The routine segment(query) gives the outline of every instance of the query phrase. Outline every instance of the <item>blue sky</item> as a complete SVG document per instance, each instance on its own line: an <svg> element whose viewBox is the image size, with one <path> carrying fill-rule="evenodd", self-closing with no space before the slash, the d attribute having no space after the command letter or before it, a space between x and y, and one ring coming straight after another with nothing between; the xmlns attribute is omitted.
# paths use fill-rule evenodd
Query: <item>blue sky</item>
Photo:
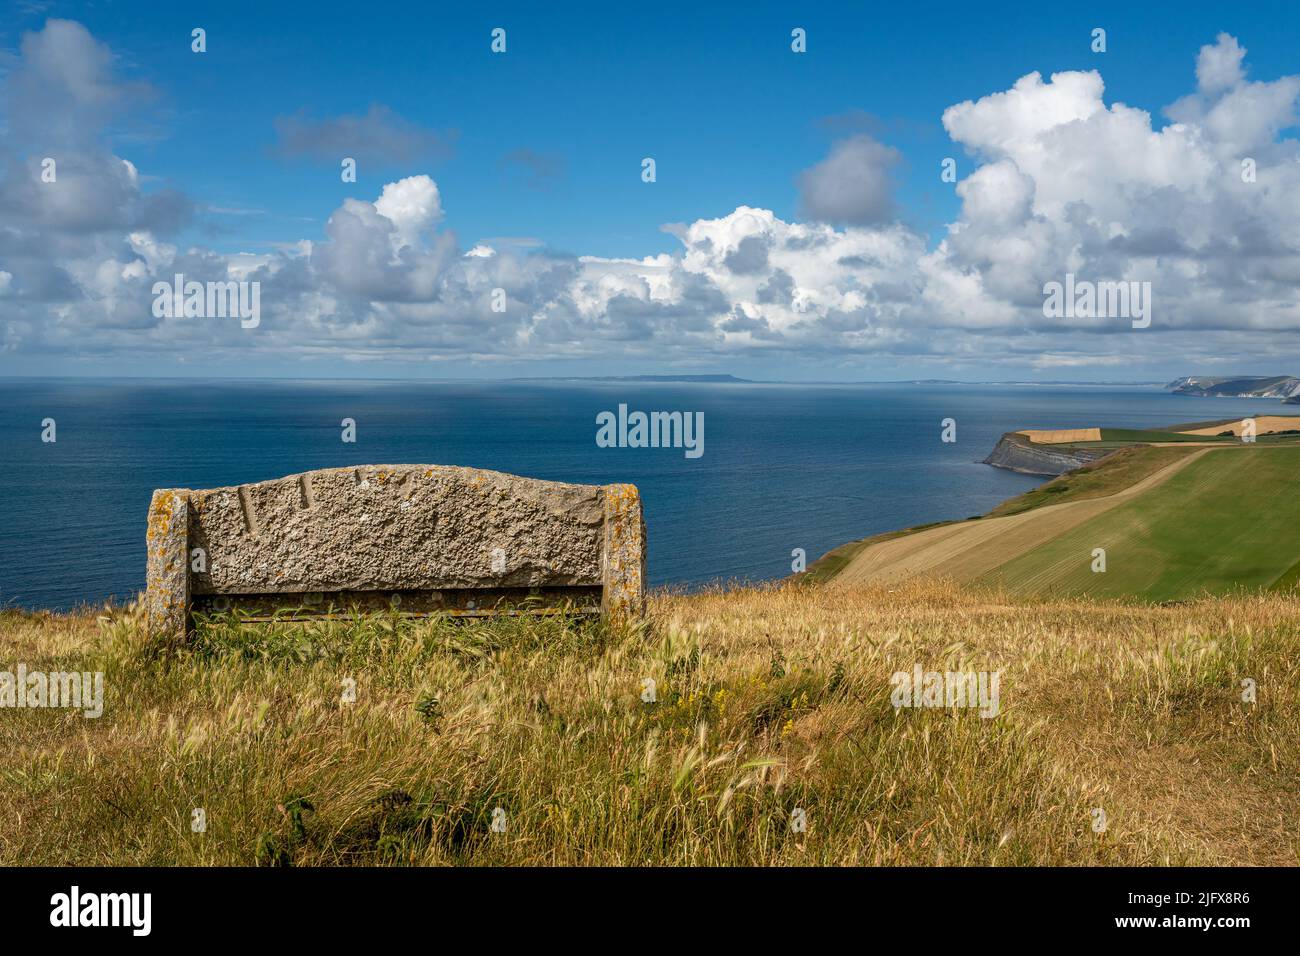
<svg viewBox="0 0 1300 956"><path fill-rule="evenodd" d="M898 152L883 172L892 184L891 219L933 251L962 213L962 199L937 173L944 157L955 157L962 179L993 158L954 141L942 123L945 108L1009 90L1025 74L1099 70L1106 99L1148 112L1155 131L1170 123L1163 109L1196 89L1197 51L1226 32L1246 47L1250 78L1272 81L1295 69L1296 14L1284 4L1003 4L996 9L954 4L653 4L642 6L504 4L468 12L443 4L331 5L287 3L26 3L5 19L0 36L6 74L22 68L22 37L56 18L75 22L112 53L111 82L131 91L95 143L136 167L142 195L166 189L186 197L187 216L165 239L175 247L200 246L216 255L265 254L298 242L328 243L327 222L347 199L372 204L386 185L417 175L435 181L442 212L435 229L464 251L480 243L565 256L628 258L682 254L682 241L660 227L726 217L742 205L767 210L786 224L806 219L797 179L843 141L862 136ZM315 347L306 373L352 374L358 366L399 374L448 374L456 366L479 373L738 371L760 374L797 366L805 377L897 377L883 372L956 377L1142 378L1168 371L1213 372L1183 363L1230 359L1231 349L1164 360L1145 348L1129 369L1114 359L1134 349L1107 345L1103 365L1067 364L1068 374L1016 363L980 376L978 359L955 365L939 350L888 355L866 345L859 361L843 361L843 345L682 350L665 363L661 348L619 350L617 343L654 336L643 329L612 336L610 349L543 349L544 367L517 353L459 356L440 345L430 367L379 356L327 358ZM286 123L326 124L374 110L424 144L413 154L364 157L355 183L341 183L333 153L291 154L282 135ZM102 371L140 355L141 342L96 345L97 355L15 332L25 368ZM218 344L206 369L284 366L283 353L239 357L236 344ZM1248 371L1275 350L1260 345L1229 371ZM1289 158L1294 126L1285 122L1271 140ZM207 30L207 53L191 53L188 34L197 25ZM657 161L657 182L642 183L639 162L648 155ZM808 53L791 53L791 28L807 29ZM507 29L507 54L488 50L493 27ZM1085 352L1090 330L1071 330L1070 354ZM1104 55L1089 50L1094 26L1108 31ZM0 315L17 327L32 314L8 312L0 299ZM10 125L8 151L27 161Z"/></svg>
<svg viewBox="0 0 1300 956"><path fill-rule="evenodd" d="M1108 96L1155 113L1187 90L1192 51L1222 30L1249 37L1252 64L1265 76L1296 68L1295 34L1267 27L1282 4L1008 4L1000 16L979 5L899 3L709 5L658 2L619 17L607 4L496 4L486 13L458 11L452 4L398 4L376 14L349 3L322 17L317 3L51 4L48 15L72 14L121 55L130 72L160 89L158 125L130 150L160 178L219 208L264 211L258 215L212 215L227 234L208 241L230 251L299 236L322 238L323 219L342 195L369 198L391 178L429 171L447 196L447 222L467 241L500 236L535 236L566 252L629 257L676 247L660 224L723 215L742 204L760 205L792 219L796 204L795 175L821 158L837 132L866 117L877 137L904 152L899 199L911 221L936 236L957 212L956 194L933 173L947 155L970 167L945 134L939 118L948 105L1006 87L1026 73L1104 67ZM365 112L376 102L433 131L456 131L450 156L430 161L386 162L360 169L357 184L341 184L333 166L276 158L275 118L303 111L316 118ZM559 160L557 174L540 184L502 161L517 149ZM209 31L207 55L191 54L187 37L195 25ZM796 25L809 31L809 54L792 55L789 32ZM640 181L640 160L655 156L659 176L652 190ZM1090 51L1091 29L1105 26L1109 46L1103 57ZM490 31L507 28L507 55L490 53ZM43 21L36 14L11 21L8 38Z"/></svg>

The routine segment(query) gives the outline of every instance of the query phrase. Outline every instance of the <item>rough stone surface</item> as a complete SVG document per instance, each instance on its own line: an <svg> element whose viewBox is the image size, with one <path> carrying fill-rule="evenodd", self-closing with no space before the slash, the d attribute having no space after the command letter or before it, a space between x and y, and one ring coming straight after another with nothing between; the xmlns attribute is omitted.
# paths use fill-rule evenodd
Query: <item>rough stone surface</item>
<svg viewBox="0 0 1300 956"><path fill-rule="evenodd" d="M1091 449L1069 448L1035 444L1022 434L1006 432L983 463L1026 474L1056 477L1111 454L1114 449Z"/></svg>
<svg viewBox="0 0 1300 956"><path fill-rule="evenodd" d="M608 618L624 620L639 618L644 613L644 580L646 557L646 539L639 492L633 484L605 486L605 509L603 561L604 585L602 611Z"/></svg>
<svg viewBox="0 0 1300 956"><path fill-rule="evenodd" d="M155 492L149 522L149 603L160 615L179 600L187 620L190 595L297 595L328 592L587 587L602 587L602 607L609 616L639 616L643 610L645 538L639 494L633 485L590 486L535 480L490 471L438 465L371 465L352 468L325 469L254 484L205 490L172 489ZM192 572L186 554L201 548L204 566Z"/></svg>
<svg viewBox="0 0 1300 956"><path fill-rule="evenodd" d="M183 638L188 631L190 602L190 584L188 554L190 512L186 493L172 490L154 491L150 506L147 530L146 613L150 632L169 637Z"/></svg>

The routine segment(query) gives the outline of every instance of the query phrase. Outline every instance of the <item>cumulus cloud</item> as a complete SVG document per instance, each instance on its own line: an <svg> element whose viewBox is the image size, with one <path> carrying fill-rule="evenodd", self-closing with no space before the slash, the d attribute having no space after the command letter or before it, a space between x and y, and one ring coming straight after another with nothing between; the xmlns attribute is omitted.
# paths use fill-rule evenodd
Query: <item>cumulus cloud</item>
<svg viewBox="0 0 1300 956"><path fill-rule="evenodd" d="M5 119L14 140L42 153L82 144L114 118L148 100L153 94L146 84L125 82L114 73L112 51L92 36L83 24L51 18L42 31L24 33L16 65L5 79Z"/></svg>
<svg viewBox="0 0 1300 956"><path fill-rule="evenodd" d="M984 164L958 186L963 211L938 248L923 258L927 302L953 325L1070 331L1041 315L1041 285L1070 273L1095 280L1151 281L1158 329L1168 333L1294 328L1300 320L1296 281L1300 273L1300 157L1295 139L1277 140L1277 133L1293 122L1300 77L1284 77L1271 82L1248 83L1241 68L1242 49L1225 33L1198 58L1198 91L1169 108L1174 123L1156 129L1148 113L1117 103L1106 106L1102 78L1096 72L1055 74L1046 83L1038 73L1021 78L1010 90L950 107L942 117L948 133ZM1243 175L1243 159L1259 166L1255 182ZM1094 331L1117 331L1121 326L1092 324Z"/></svg>
<svg viewBox="0 0 1300 956"><path fill-rule="evenodd" d="M0 88L0 111L8 134L0 140L0 272L6 275L0 315L5 353L31 348L56 352L74 351L84 341L98 339L106 350L119 347L121 330L148 326L148 267L132 247L132 234L164 237L175 232L191 215L190 201L170 189L143 193L135 165L113 154L103 140L108 123L149 101L152 92L143 85L125 82L115 75L111 51L78 23L50 19L42 31L23 35L18 55Z"/></svg>
<svg viewBox="0 0 1300 956"><path fill-rule="evenodd" d="M942 116L948 135L973 158L974 170L955 186L961 210L937 245L898 219L891 189L898 153L864 134L844 139L798 180L803 221L786 221L767 209L745 205L719 217L666 227L681 245L674 253L617 259L559 254L531 240L486 237L464 245L444 223L444 196L427 173L392 181L368 199L345 198L328 216L324 241L289 240L268 254L229 255L172 243L189 203L182 196L143 189L134 165L113 153L96 124L52 131L62 141L57 185L40 182L39 154L0 144L0 350L19 355L202 354L234 360L249 350L306 359L328 356L367 361L639 358L652 362L718 360L751 354L840 363L907 357L970 367L1121 368L1142 350L1177 356L1190 367L1246 367L1300 324L1300 143L1281 134L1294 123L1300 76L1251 81L1237 40L1223 34L1195 59L1195 88L1165 111L1170 121L1160 126L1147 112L1107 100L1098 72L1029 73L1004 90L951 106ZM87 115L135 95L112 76L111 58L81 27L54 22L23 41L23 59L3 81L6 116L30 115L50 92L31 92L31 76L50 78L66 110ZM1068 273L1083 279L1151 281L1154 303L1152 328L1136 333L1125 320L1044 318L1043 285ZM243 279L261 282L262 323L251 331L234 322L154 317L150 286L179 272L197 281ZM1252 160L1257 175L1243 176L1243 160Z"/></svg>
<svg viewBox="0 0 1300 956"><path fill-rule="evenodd" d="M1212 95L1239 85L1244 79L1243 61L1246 50L1240 46L1235 38L1225 33L1220 33L1213 45L1208 44L1202 47L1197 60L1196 73L1199 89L1203 93Z"/></svg>
<svg viewBox="0 0 1300 956"><path fill-rule="evenodd" d="M866 134L859 134L835 144L826 159L800 174L798 181L801 213L813 219L835 223L855 225L875 225L889 220L894 214L893 190L894 186L892 170L902 159L897 150L878 142Z"/></svg>
<svg viewBox="0 0 1300 956"><path fill-rule="evenodd" d="M441 201L437 185L426 175L416 175L384 186L381 196L374 203L375 210L393 224L398 241L403 245L414 245L422 234L442 219Z"/></svg>

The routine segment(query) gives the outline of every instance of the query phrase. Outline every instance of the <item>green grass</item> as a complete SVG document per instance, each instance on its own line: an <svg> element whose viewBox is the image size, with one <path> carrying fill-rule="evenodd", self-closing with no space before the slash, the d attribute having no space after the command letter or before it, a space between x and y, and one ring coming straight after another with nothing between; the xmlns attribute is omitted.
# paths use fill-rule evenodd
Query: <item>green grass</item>
<svg viewBox="0 0 1300 956"><path fill-rule="evenodd" d="M1204 593L1223 594L1242 588L1267 588L1292 571L1300 558L1300 537L1291 532L1300 520L1300 495L1295 494L1300 452L1284 449L1238 448L1210 452L1146 493L1001 566L983 580L1022 594L1083 594L1100 597L1138 597L1154 601L1191 598ZM1107 569L1103 574L1091 571L1093 548L1106 549Z"/></svg>
<svg viewBox="0 0 1300 956"><path fill-rule="evenodd" d="M809 566L804 574L796 577L804 583L820 584L834 577L859 553L868 546L921 531L959 522L953 520L927 523L909 528L891 531L846 543L833 549L822 556ZM973 516L970 520L978 520L981 516Z"/></svg>
<svg viewBox="0 0 1300 956"><path fill-rule="evenodd" d="M987 515L991 517L1019 514L1046 505L1111 495L1132 485L1195 451L1191 448L1168 448L1135 447L1122 450L1099 461L1068 473L1001 504Z"/></svg>
<svg viewBox="0 0 1300 956"><path fill-rule="evenodd" d="M1297 561L1271 585L1270 590L1295 595L1300 584L1300 561Z"/></svg>
<svg viewBox="0 0 1300 956"><path fill-rule="evenodd" d="M1142 440L1115 438L1092 442L1078 442L1068 445L1059 445L1055 447L1077 447L1091 449L1115 449L1160 443L1183 443L1190 444L1217 443L1227 445L1243 444L1238 437L1232 435L1196 436L1189 435L1179 436L1154 437L1159 433L1133 433L1150 436ZM1288 431L1259 435L1256 440L1256 444L1276 444L1299 443L1300 431Z"/></svg>
<svg viewBox="0 0 1300 956"><path fill-rule="evenodd" d="M1180 423L1169 425L1159 431L1174 431L1179 432L1203 429L1218 426L1222 426L1226 427L1240 422L1242 418L1233 418L1229 419L1225 419Z"/></svg>
<svg viewBox="0 0 1300 956"><path fill-rule="evenodd" d="M1185 435L1170 430L1156 429L1125 429L1103 428L1099 430L1102 437L1097 441L1081 441L1055 446L1062 448L1105 449L1116 449L1139 445L1178 443L1200 444L1208 442L1236 442L1236 437L1226 436Z"/></svg>
<svg viewBox="0 0 1300 956"><path fill-rule="evenodd" d="M1142 443L1189 442L1202 442L1220 440L1215 436L1185 435L1164 430L1145 430L1105 428L1100 430L1103 442Z"/></svg>

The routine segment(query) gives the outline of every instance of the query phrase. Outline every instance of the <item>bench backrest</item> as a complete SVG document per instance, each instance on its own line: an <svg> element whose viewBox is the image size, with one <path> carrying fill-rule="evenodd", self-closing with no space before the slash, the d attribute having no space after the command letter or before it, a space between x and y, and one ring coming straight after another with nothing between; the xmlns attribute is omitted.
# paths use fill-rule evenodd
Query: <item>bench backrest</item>
<svg viewBox="0 0 1300 956"><path fill-rule="evenodd" d="M640 616L644 608L645 534L639 495L634 485L582 485L536 480L490 471L438 465L373 465L313 471L255 484L205 490L169 489L155 490L149 511L147 601L150 629L178 637L189 632L192 612L236 610L254 620L292 609L297 616L319 616L351 609L392 609L407 615L451 614L464 616L572 611L623 618Z"/></svg>

